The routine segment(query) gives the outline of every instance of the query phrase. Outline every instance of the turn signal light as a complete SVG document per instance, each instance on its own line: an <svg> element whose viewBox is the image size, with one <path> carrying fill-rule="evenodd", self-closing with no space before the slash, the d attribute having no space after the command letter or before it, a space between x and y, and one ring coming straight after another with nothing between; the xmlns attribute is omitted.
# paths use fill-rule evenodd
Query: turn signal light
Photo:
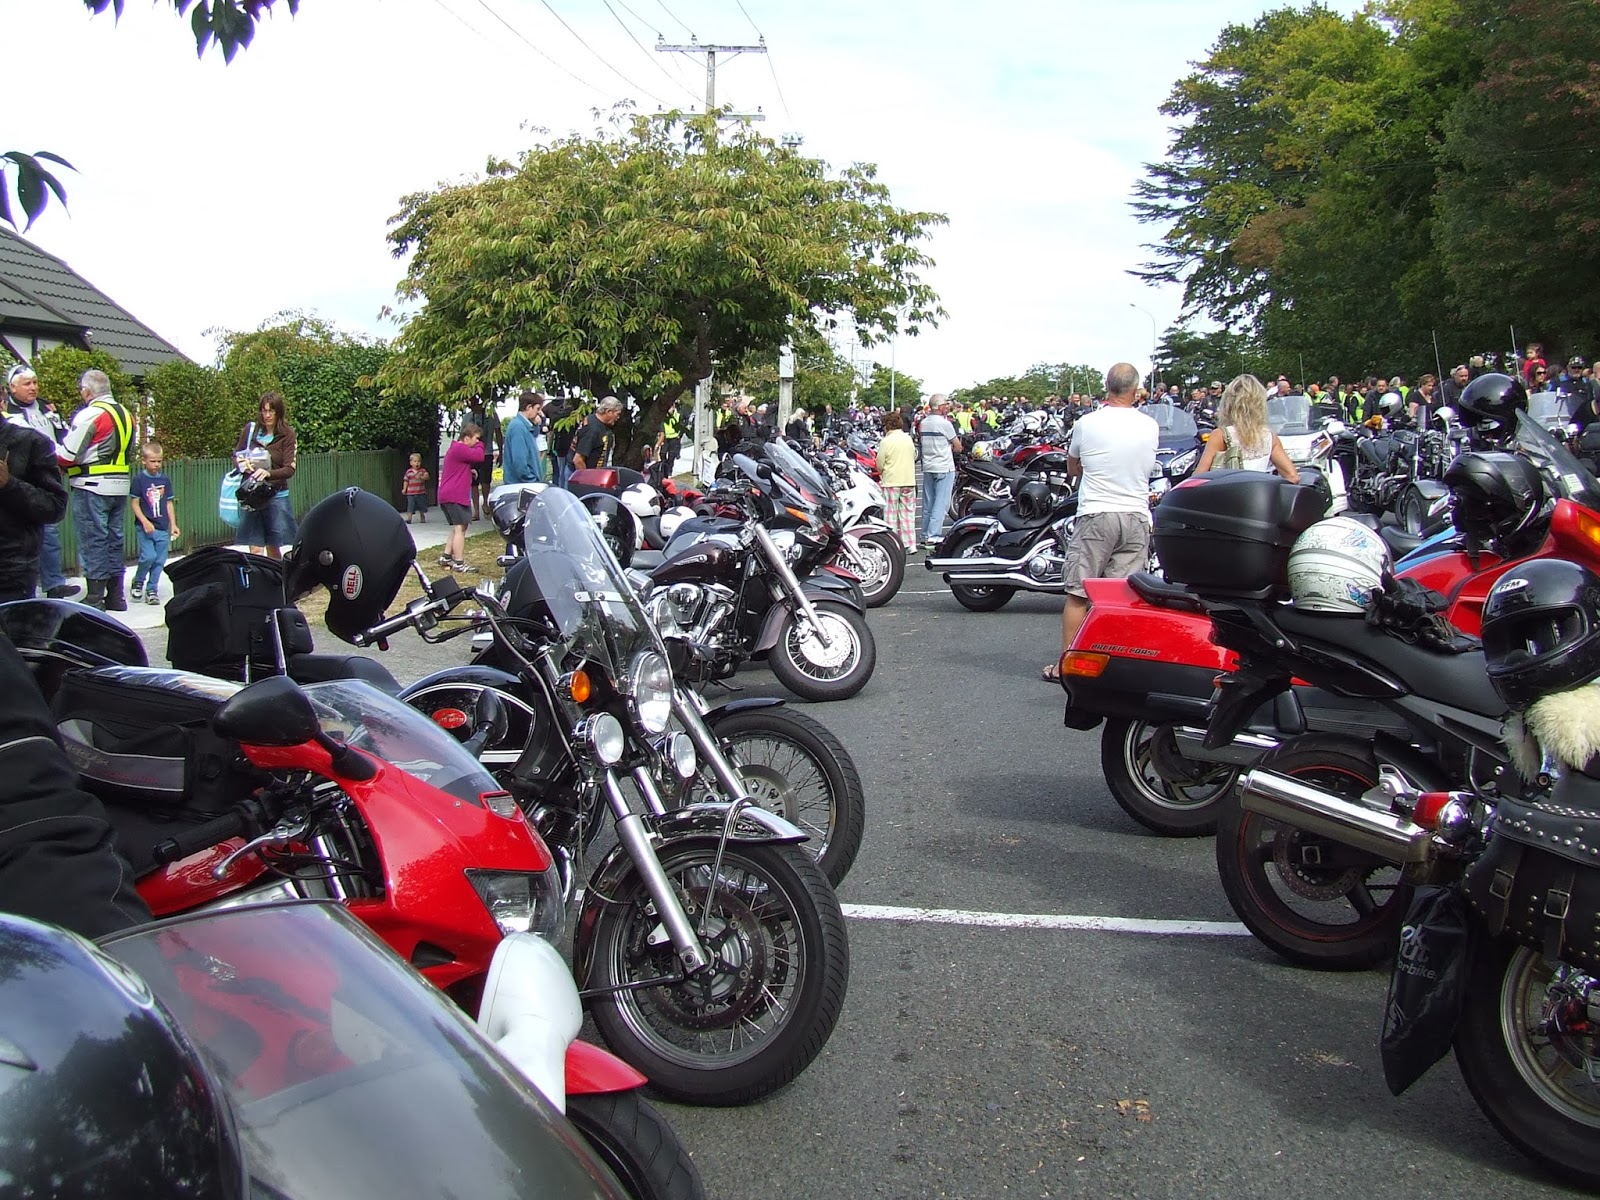
<svg viewBox="0 0 1600 1200"><path fill-rule="evenodd" d="M1600 520L1585 512L1579 510L1576 514L1577 529L1580 535L1593 545L1600 546Z"/></svg>
<svg viewBox="0 0 1600 1200"><path fill-rule="evenodd" d="M1420 792L1416 800L1412 816L1414 823L1425 829L1433 830L1438 827L1440 814L1446 805L1451 801L1452 795L1449 791Z"/></svg>
<svg viewBox="0 0 1600 1200"><path fill-rule="evenodd" d="M1110 661L1110 654L1079 651L1069 651L1061 656L1058 668L1061 675L1078 677L1095 678L1103 673Z"/></svg>
<svg viewBox="0 0 1600 1200"><path fill-rule="evenodd" d="M566 680L566 689L570 698L576 703L581 704L587 703L593 695L593 682L585 670L581 668L569 674Z"/></svg>

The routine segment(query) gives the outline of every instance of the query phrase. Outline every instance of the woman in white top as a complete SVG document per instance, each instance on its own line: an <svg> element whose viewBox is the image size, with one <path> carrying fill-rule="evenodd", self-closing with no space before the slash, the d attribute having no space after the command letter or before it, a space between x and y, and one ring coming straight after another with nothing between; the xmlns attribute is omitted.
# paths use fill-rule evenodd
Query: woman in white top
<svg viewBox="0 0 1600 1200"><path fill-rule="evenodd" d="M1262 382L1251 374L1236 376L1225 388L1217 410L1217 427L1208 436L1195 473L1203 473L1215 465L1227 466L1263 472L1275 469L1279 475L1293 483L1299 483L1298 471L1286 453L1277 435L1268 427L1266 417L1266 391Z"/></svg>

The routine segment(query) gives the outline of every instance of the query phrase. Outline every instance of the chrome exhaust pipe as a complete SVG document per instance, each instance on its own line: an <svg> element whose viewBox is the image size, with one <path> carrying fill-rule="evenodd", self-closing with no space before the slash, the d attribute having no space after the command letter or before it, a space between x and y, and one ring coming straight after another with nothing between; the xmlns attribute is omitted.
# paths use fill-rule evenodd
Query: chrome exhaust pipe
<svg viewBox="0 0 1600 1200"><path fill-rule="evenodd" d="M970 568L966 570L945 571L942 576L944 582L976 586L1005 586L1047 593L1064 593L1064 583L1059 575L1053 580L1042 580L1024 571L984 569L972 570L970 565L983 560L961 559L957 560L940 560L947 562L958 562Z"/></svg>
<svg viewBox="0 0 1600 1200"><path fill-rule="evenodd" d="M1270 771L1257 769L1246 773L1240 785L1240 801L1243 809L1318 835L1322 835L1397 865L1427 862L1432 855L1432 833L1401 816L1343 799L1325 790Z"/></svg>
<svg viewBox="0 0 1600 1200"><path fill-rule="evenodd" d="M1215 749L1206 749L1203 744L1206 729L1180 726L1174 728L1175 743L1182 757L1189 760L1247 767L1251 766L1267 752L1278 747L1278 740L1261 734L1241 733L1230 743Z"/></svg>

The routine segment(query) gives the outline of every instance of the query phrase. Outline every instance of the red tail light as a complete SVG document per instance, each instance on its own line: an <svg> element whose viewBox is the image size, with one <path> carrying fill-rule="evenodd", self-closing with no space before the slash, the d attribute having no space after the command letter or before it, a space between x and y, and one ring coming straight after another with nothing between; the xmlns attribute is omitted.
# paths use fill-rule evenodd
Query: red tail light
<svg viewBox="0 0 1600 1200"><path fill-rule="evenodd" d="M1433 830L1437 828L1440 813L1451 800L1451 793L1447 791L1432 791L1419 793L1413 813L1413 819L1416 824L1426 829Z"/></svg>

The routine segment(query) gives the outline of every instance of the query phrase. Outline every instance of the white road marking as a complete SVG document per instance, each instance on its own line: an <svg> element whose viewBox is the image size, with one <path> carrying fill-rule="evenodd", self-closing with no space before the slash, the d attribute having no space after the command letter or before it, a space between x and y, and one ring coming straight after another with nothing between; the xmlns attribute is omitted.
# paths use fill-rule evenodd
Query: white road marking
<svg viewBox="0 0 1600 1200"><path fill-rule="evenodd" d="M960 925L997 928L1100 931L1162 936L1250 936L1249 930L1238 922L1129 918L1079 915L1026 914L855 904L843 904L842 909L845 917L866 920Z"/></svg>

